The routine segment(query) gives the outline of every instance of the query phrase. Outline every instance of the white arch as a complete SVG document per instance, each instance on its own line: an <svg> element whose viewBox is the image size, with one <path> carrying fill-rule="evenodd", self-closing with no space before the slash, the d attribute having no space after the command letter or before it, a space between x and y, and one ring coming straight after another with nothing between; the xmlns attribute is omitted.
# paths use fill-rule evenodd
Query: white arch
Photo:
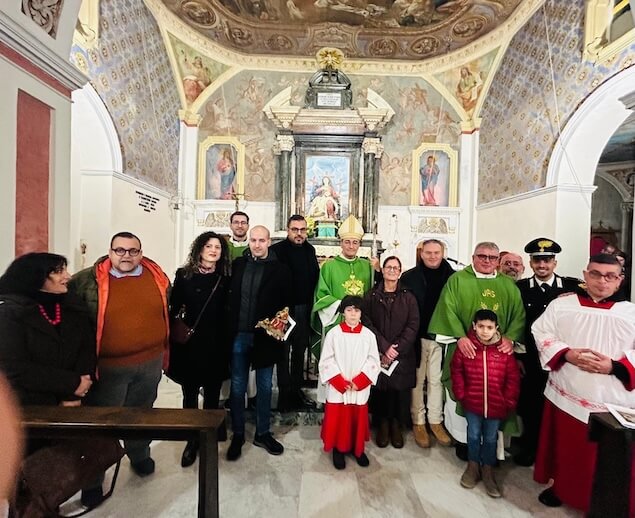
<svg viewBox="0 0 635 518"><path fill-rule="evenodd" d="M555 145L548 167L546 182L546 187L567 185L592 186L596 170L602 152L610 138L622 123L631 113L619 99L635 91L635 67L630 67L609 79L588 96L568 121Z"/></svg>

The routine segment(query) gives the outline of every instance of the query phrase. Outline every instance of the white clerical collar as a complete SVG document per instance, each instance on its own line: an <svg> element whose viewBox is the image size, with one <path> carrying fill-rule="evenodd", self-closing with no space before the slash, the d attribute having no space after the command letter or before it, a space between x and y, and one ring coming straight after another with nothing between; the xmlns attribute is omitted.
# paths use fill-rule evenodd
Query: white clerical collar
<svg viewBox="0 0 635 518"><path fill-rule="evenodd" d="M248 241L246 238L242 241L236 241L232 235L229 239L230 242L236 247L243 247L248 245Z"/></svg>
<svg viewBox="0 0 635 518"><path fill-rule="evenodd" d="M491 274L484 274L477 271L473 267L473 271L476 277L476 278L485 279L491 279L496 278L497 274L497 272L495 271Z"/></svg>
<svg viewBox="0 0 635 518"><path fill-rule="evenodd" d="M140 263L135 269L130 272L121 272L112 267L111 268L109 274L116 278L131 277L136 277L140 276L143 272L143 268Z"/></svg>
<svg viewBox="0 0 635 518"><path fill-rule="evenodd" d="M356 256L350 259L345 257L342 252L341 254L340 252L339 257L342 259L349 262L352 262L358 259L358 257Z"/></svg>

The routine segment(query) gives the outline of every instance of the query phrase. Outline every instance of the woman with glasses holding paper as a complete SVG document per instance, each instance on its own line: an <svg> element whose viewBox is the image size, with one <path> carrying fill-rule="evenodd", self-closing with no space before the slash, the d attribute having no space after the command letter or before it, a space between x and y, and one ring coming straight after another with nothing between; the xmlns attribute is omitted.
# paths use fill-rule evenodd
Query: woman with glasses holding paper
<svg viewBox="0 0 635 518"><path fill-rule="evenodd" d="M186 263L177 270L170 298L171 331L170 336L170 364L167 375L182 386L184 408L198 408L199 390L203 387L204 409L216 409L219 405L219 395L222 382L229 377L230 350L226 332L225 307L229 282L230 264L227 244L223 237L213 232L204 232L196 238L192 244ZM199 446L196 441L188 441L182 456L181 465L185 467L192 465L196 459ZM191 334L185 338L176 336L175 330L177 325L182 326ZM224 440L222 431L219 431L219 439Z"/></svg>
<svg viewBox="0 0 635 518"><path fill-rule="evenodd" d="M374 420L377 425L376 444L380 447L386 447L390 441L395 448L402 448L404 443L402 429L409 416L410 408L410 393L416 382L416 366L415 343L418 337L419 323L419 313L416 299L413 294L400 286L399 280L402 268L401 261L395 256L390 256L384 261L382 270L383 280L365 296L364 324L376 334L382 368L377 384L372 390L371 404Z"/></svg>

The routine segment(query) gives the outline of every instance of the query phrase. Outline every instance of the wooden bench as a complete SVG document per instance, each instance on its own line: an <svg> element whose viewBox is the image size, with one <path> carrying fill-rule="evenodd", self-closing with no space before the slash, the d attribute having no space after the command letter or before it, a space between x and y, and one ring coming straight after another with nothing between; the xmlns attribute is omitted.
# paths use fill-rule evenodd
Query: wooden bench
<svg viewBox="0 0 635 518"><path fill-rule="evenodd" d="M225 418L225 410L165 409L156 408L150 409L118 407L74 407L50 406L42 407L32 406L23 408L22 424L32 438L69 438L84 437L90 434L121 439L153 439L182 441L198 439L200 443L199 458L199 485L198 518L211 518L219 516L217 431Z"/></svg>

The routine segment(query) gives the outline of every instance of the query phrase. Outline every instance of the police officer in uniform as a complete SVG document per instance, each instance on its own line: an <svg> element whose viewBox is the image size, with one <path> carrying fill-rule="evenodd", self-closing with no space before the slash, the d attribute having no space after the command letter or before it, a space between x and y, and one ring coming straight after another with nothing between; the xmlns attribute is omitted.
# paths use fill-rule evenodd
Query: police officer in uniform
<svg viewBox="0 0 635 518"><path fill-rule="evenodd" d="M562 251L561 246L554 241L546 238L537 238L527 244L523 250L530 255L529 264L534 273L532 277L516 281L521 294L526 313L525 341L526 353L516 355L522 364L521 391L517 410L523 421L523 434L519 441L520 449L514 456L515 463L524 466L530 466L534 463L537 447L544 401L544 392L547 380L547 372L541 368L534 338L531 332L531 327L534 322L544 311L549 303L562 294L580 291L581 280L575 278L558 276L554 271L557 265L556 255Z"/></svg>

